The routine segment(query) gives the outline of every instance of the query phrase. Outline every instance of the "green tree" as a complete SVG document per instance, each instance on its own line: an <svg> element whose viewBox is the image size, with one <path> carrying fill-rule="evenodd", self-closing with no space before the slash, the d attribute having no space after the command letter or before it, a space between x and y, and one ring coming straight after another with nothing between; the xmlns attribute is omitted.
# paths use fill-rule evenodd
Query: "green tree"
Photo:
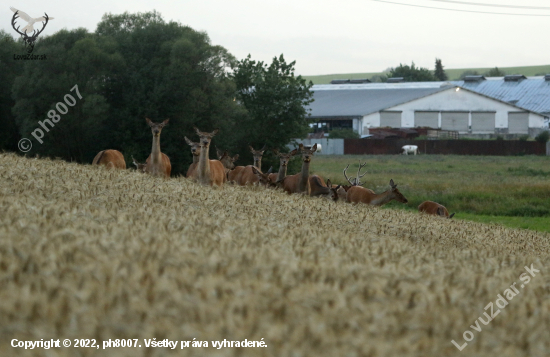
<svg viewBox="0 0 550 357"><path fill-rule="evenodd" d="M306 106L313 101L311 92L312 82L307 83L301 76L295 76L294 71L295 62L287 63L282 55L275 57L270 65L252 60L250 55L239 62L233 75L237 90L236 99L248 110L248 115L242 117L235 126L235 132L240 134L237 143L241 154L246 152L244 162L251 162L251 157L246 147L249 142L255 148L266 144L268 149L274 149L285 150L285 146L294 138L303 138L309 130ZM264 161L268 165L278 165L278 160L268 156Z"/></svg>
<svg viewBox="0 0 550 357"><path fill-rule="evenodd" d="M500 77L505 76L505 72L501 70L497 69L499 68L497 67L494 68L484 73L483 75L487 77Z"/></svg>
<svg viewBox="0 0 550 357"><path fill-rule="evenodd" d="M448 80L448 77L444 70L441 59L437 59L437 57L435 61L435 66L434 77L439 81L444 81Z"/></svg>
<svg viewBox="0 0 550 357"><path fill-rule="evenodd" d="M0 84L1 82L0 91L0 151L3 150L17 151L17 143L20 137L16 123L15 117L12 113L12 109L15 104L11 94L11 90L16 77L23 73L24 61L17 61L13 59L13 55L26 53L23 48L23 43L17 43L8 33L0 29Z"/></svg>
<svg viewBox="0 0 550 357"><path fill-rule="evenodd" d="M474 70L467 70L463 72L462 72L459 78L459 80L465 80L463 79L467 76L476 76L480 73Z"/></svg>
<svg viewBox="0 0 550 357"><path fill-rule="evenodd" d="M329 139L333 139L342 138L344 139L349 138L353 139L360 138L359 134L357 133L352 129L351 128L347 129L341 129L335 128L329 132Z"/></svg>
<svg viewBox="0 0 550 357"><path fill-rule="evenodd" d="M414 62L412 62L411 66L400 64L399 67L393 68L390 70L389 77L403 77L404 81L409 82L435 81L436 79L430 70L420 67L415 66Z"/></svg>

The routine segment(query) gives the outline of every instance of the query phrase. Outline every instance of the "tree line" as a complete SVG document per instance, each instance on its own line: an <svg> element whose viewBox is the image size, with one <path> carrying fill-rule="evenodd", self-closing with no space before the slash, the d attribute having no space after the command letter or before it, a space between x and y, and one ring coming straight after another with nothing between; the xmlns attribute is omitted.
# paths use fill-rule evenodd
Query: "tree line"
<svg viewBox="0 0 550 357"><path fill-rule="evenodd" d="M253 160L247 145L284 150L292 138L304 137L308 130L307 106L312 100L311 83L294 74L294 62L287 63L283 56L275 57L271 64L252 60L251 56L239 61L223 47L212 45L208 35L176 22L166 22L157 11L136 14L104 15L93 34L84 29L64 30L38 40L33 54L46 54L46 60L16 61L13 56L24 51L22 42L13 40L7 32L0 31L0 115L0 150L18 151L18 142L23 136L32 139L31 134L71 89L77 85L83 99L68 110L44 136L42 145L35 142L28 154L55 157L88 164L98 152L105 149L116 149L123 153L128 163L131 156L143 162L151 151L151 134L145 118L158 122L170 118L161 140L162 151L173 161L173 174L184 174L192 160L185 136L196 142L193 125L204 131L221 130L214 143L220 149L241 154L243 164ZM275 157L266 156L267 165L278 162Z"/></svg>

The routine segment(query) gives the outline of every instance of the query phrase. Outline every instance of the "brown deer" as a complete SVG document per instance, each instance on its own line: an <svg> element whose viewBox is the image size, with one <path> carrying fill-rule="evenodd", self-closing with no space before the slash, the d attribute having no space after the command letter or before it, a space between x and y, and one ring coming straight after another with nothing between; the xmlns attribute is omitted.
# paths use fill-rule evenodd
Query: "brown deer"
<svg viewBox="0 0 550 357"><path fill-rule="evenodd" d="M310 176L311 194L312 197L323 197L333 201L337 201L343 198L345 202L345 196L342 195L342 191L344 195L345 195L345 190L339 185L332 185L330 179L327 179L326 186L322 181L321 177L314 175Z"/></svg>
<svg viewBox="0 0 550 357"><path fill-rule="evenodd" d="M350 187L347 192L347 202L354 203L363 203L368 204L374 206L381 206L393 200L403 203L407 203L408 201L399 191L394 183L393 179L391 179L390 182L391 189L380 194L377 194L373 191L357 185Z"/></svg>
<svg viewBox="0 0 550 357"><path fill-rule="evenodd" d="M249 145L249 149L253 155L254 165L249 165L245 167L241 171L239 176L235 180L239 185L243 186L249 184L254 184L259 182L258 176L254 174L252 168L255 167L261 172L261 163L263 155L265 151L265 144L262 149L258 150L254 150L254 148Z"/></svg>
<svg viewBox="0 0 550 357"><path fill-rule="evenodd" d="M184 135L184 138L186 142L191 148L191 152L193 157L193 161L188 170L185 176L190 179L192 175L196 180L196 176L193 176L195 171L198 164L201 151L201 148L200 143L194 142L193 142L186 137Z"/></svg>
<svg viewBox="0 0 550 357"><path fill-rule="evenodd" d="M455 214L456 213L449 214L448 210L442 205L432 201L423 201L418 207L419 212L443 217L452 218Z"/></svg>
<svg viewBox="0 0 550 357"><path fill-rule="evenodd" d="M144 173L146 172L146 164L139 163L132 157L132 161L135 166L136 166L136 170L139 172Z"/></svg>
<svg viewBox="0 0 550 357"><path fill-rule="evenodd" d="M292 150L290 153L281 153L276 149L273 150L273 151L275 155L279 157L280 161L280 165L278 173L273 173L269 175L269 177L270 181L274 184L282 180L286 176L288 163L292 157L298 153L297 149Z"/></svg>
<svg viewBox="0 0 550 357"><path fill-rule="evenodd" d="M261 186L270 187L274 187L275 183L272 182L269 177L272 173L272 167L265 173L263 173L254 166L252 166L252 172L257 176L258 180L258 185Z"/></svg>
<svg viewBox="0 0 550 357"><path fill-rule="evenodd" d="M167 155L161 152L160 145L160 136L162 129L168 124L169 120L168 118L161 123L156 123L152 122L149 118L146 118L146 123L150 126L153 136L152 150L151 153L147 159L146 162L145 172L151 175L158 176L170 177L171 169L171 165L170 160Z"/></svg>
<svg viewBox="0 0 550 357"><path fill-rule="evenodd" d="M193 127L200 138L199 142L201 148L198 165L192 176L197 178L199 182L204 185L216 185L221 186L225 183L227 179L224 166L219 160L209 160L209 149L212 138L218 133L219 129L215 129L212 133L205 132L201 132L197 127Z"/></svg>
<svg viewBox="0 0 550 357"><path fill-rule="evenodd" d="M235 169L235 165L234 162L238 160L239 156L239 154L237 154L233 157L231 157L227 151L225 151L219 150L216 146L216 151L218 159L221 162L225 169L227 175L231 170Z"/></svg>
<svg viewBox="0 0 550 357"><path fill-rule="evenodd" d="M301 193L305 194L310 195L311 189L309 178L309 168L312 157L317 148L317 143L311 149L307 149L301 144L299 144L299 149L301 153L302 157L302 168L300 173L283 178L282 182L283 190L289 194L294 193Z"/></svg>
<svg viewBox="0 0 550 357"><path fill-rule="evenodd" d="M103 150L96 155L93 160L92 165L103 165L107 167L107 168L111 168L126 169L126 165L123 154L116 150Z"/></svg>

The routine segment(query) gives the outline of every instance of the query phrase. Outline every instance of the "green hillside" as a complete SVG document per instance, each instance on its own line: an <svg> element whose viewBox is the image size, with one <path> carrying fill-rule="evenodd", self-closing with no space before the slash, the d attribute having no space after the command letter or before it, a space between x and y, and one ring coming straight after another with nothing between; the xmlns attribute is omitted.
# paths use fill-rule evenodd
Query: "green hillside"
<svg viewBox="0 0 550 357"><path fill-rule="evenodd" d="M339 74L317 75L308 76L308 75L303 76L306 80L310 80L315 84L329 84L332 79L359 79L370 78L375 75L381 75L383 72L369 72L367 73L351 73ZM498 67L507 74L522 74L526 76L532 76L550 73L550 65L543 65L539 66L509 67ZM458 80L461 74L466 71L476 71L481 74L495 67L488 67L486 68L473 68L451 69L444 69L450 80Z"/></svg>

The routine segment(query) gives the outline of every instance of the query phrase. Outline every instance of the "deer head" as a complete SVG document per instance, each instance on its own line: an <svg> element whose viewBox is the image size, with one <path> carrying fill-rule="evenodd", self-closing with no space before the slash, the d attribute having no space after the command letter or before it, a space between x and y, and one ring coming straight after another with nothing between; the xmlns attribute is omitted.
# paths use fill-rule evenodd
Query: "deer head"
<svg viewBox="0 0 550 357"><path fill-rule="evenodd" d="M213 137L218 133L219 129L217 128L213 131L210 133L206 132L202 132L196 127L194 127L195 130L200 139L199 142L201 147L205 148L209 148L210 143Z"/></svg>
<svg viewBox="0 0 550 357"><path fill-rule="evenodd" d="M186 137L184 135L184 138L186 142L191 148L191 152L193 156L200 156L201 148L200 143L194 142L193 142Z"/></svg>
<svg viewBox="0 0 550 357"><path fill-rule="evenodd" d="M146 169L146 164L142 164L137 162L133 157L134 156L131 156L133 164L136 166L136 170L139 172L145 173Z"/></svg>
<svg viewBox="0 0 550 357"><path fill-rule="evenodd" d="M394 182L392 178L390 181L391 191L396 201L403 203L407 203L408 201L399 191L397 188L397 186Z"/></svg>
<svg viewBox="0 0 550 357"><path fill-rule="evenodd" d="M359 168L357 173L357 177L352 181L346 174L347 169L349 168L349 163L343 171L344 176L350 184L352 186L361 186L363 183L359 180L367 173L365 172L364 174L360 175L360 170L368 163L361 164L359 161Z"/></svg>
<svg viewBox="0 0 550 357"><path fill-rule="evenodd" d="M254 166L259 167L261 166L261 160L266 147L265 143L261 150L254 150L254 148L253 147L249 145L249 148L253 156L254 162Z"/></svg>
<svg viewBox="0 0 550 357"><path fill-rule="evenodd" d="M216 147L217 154L218 160L222 163L226 170L232 170L236 167L235 166L234 162L239 159L239 154L238 154L233 157L231 157L227 151L224 151L220 150Z"/></svg>
<svg viewBox="0 0 550 357"><path fill-rule="evenodd" d="M259 185L268 187L269 186L275 186L277 185L270 182L269 178L269 174L273 173L272 172L272 166L265 174L260 171L254 166L252 166L252 170L254 174L258 177L259 181Z"/></svg>
<svg viewBox="0 0 550 357"><path fill-rule="evenodd" d="M300 142L299 147L300 151L302 155L302 158L303 162L308 163L310 162L312 157L314 153L317 149L317 144L313 144L315 145L309 149L305 148Z"/></svg>
<svg viewBox="0 0 550 357"><path fill-rule="evenodd" d="M164 120L162 123L156 123L152 122L149 118L145 118L147 123L151 128L153 136L158 137L159 137L163 127L167 125L169 121L169 119Z"/></svg>
<svg viewBox="0 0 550 357"><path fill-rule="evenodd" d="M12 26L16 32L20 34L23 38L25 44L29 46L30 48L27 53L31 53L34 48L34 44L39 34L42 33L46 26L49 20L49 16L45 13L45 24L43 21L43 26L41 30L34 30L31 36L27 35L26 31L24 32L20 32L19 30L20 26L19 25L16 29L15 24L15 22L18 17L19 19L19 14L18 16L19 11L16 11L13 16L12 19Z"/></svg>
<svg viewBox="0 0 550 357"><path fill-rule="evenodd" d="M280 159L280 166L284 167L287 166L288 163L292 157L298 153L298 150L296 149L293 150L289 153L280 153L278 149L273 149L273 153Z"/></svg>

